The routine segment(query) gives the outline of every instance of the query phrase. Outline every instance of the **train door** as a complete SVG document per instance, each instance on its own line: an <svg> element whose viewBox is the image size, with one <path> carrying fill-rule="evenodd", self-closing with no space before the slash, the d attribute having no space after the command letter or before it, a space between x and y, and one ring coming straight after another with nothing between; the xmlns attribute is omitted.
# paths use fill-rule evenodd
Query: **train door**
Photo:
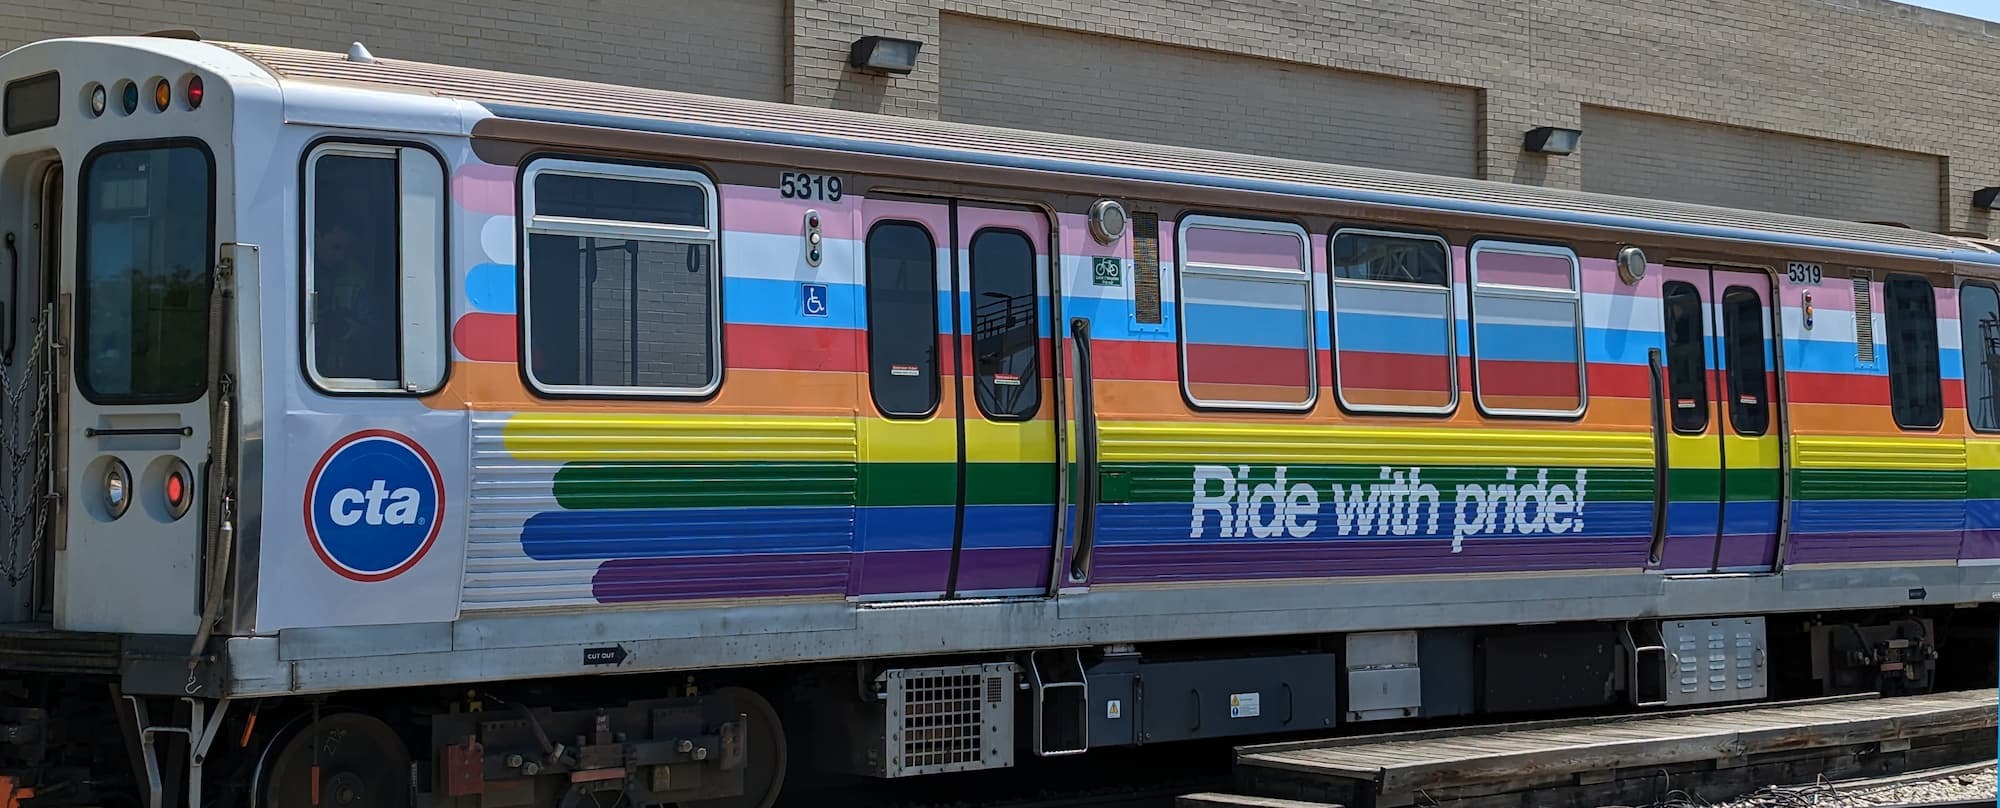
<svg viewBox="0 0 2000 808"><path fill-rule="evenodd" d="M1044 214L1031 210L951 201L871 199L865 206L864 266L869 388L876 415L865 435L861 525L864 554L856 585L862 597L975 597L1037 595L1046 593L1054 564L1057 496L1056 411L1051 390L1049 225Z"/></svg>
<svg viewBox="0 0 2000 808"><path fill-rule="evenodd" d="M1669 505L1666 542L1659 567L1668 573L1769 572L1776 561L1780 506L1779 425L1773 401L1772 291L1769 277L1759 273L1703 267L1667 266L1662 289L1667 371Z"/></svg>
<svg viewBox="0 0 2000 808"><path fill-rule="evenodd" d="M48 290L53 288L62 244L63 165L58 161L30 159L24 174L9 170L10 186L26 189L20 227L9 226L0 241L4 250L0 298L0 499L0 591L11 593L0 613L5 620L46 619L52 607L53 571L47 557L59 535L60 521L50 519L49 499L56 428L49 384L47 354Z"/></svg>
<svg viewBox="0 0 2000 808"><path fill-rule="evenodd" d="M65 545L57 552L55 626L66 629L171 634L194 634L199 623L203 520L193 504L201 494L198 475L208 456L211 425L211 287L216 257L216 164L210 151L195 140L164 140L101 147L84 160L77 175L74 268L59 287L69 313L58 312L59 371L66 423L63 513L67 526Z"/></svg>

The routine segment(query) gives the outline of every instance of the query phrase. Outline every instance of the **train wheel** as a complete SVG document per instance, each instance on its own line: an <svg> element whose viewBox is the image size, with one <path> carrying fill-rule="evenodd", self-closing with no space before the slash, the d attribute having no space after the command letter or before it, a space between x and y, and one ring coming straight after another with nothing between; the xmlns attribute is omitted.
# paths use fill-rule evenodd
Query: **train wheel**
<svg viewBox="0 0 2000 808"><path fill-rule="evenodd" d="M744 779L745 792L742 796L685 802L680 804L681 808L770 808L776 801L782 788L788 763L788 752L784 732L778 715L768 701L754 691L739 687L723 687L713 691L713 695L727 697L748 722L746 745L748 754Z"/></svg>
<svg viewBox="0 0 2000 808"><path fill-rule="evenodd" d="M410 755L399 736L382 721L359 713L333 713L303 724L298 730L272 740L278 747L270 752L255 785L258 808L410 808Z"/></svg>

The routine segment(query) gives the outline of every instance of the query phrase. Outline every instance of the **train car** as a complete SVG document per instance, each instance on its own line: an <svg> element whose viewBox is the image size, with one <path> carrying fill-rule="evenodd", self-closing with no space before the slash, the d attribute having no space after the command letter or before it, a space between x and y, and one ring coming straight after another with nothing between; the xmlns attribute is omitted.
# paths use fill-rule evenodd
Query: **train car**
<svg viewBox="0 0 2000 808"><path fill-rule="evenodd" d="M1746 701L1788 694L1915 691L1992 679L1994 600L2000 597L2000 252L1985 240L1920 230L611 86L343 53L224 43L168 33L39 41L0 56L0 220L9 271L0 302L0 501L6 509L0 626L0 808L104 804L570 806L588 803L764 806L810 771L894 778L996 768L1115 746L1382 726L1379 721Z"/></svg>

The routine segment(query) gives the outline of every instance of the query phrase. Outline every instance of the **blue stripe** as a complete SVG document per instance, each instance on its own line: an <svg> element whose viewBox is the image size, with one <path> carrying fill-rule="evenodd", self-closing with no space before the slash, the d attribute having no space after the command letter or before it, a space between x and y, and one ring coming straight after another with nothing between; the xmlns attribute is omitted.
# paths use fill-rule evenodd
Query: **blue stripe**
<svg viewBox="0 0 2000 808"><path fill-rule="evenodd" d="M515 266L511 264L481 263L470 268L467 272L465 283L465 293L472 308L480 312L509 315L516 314L518 310L517 302L518 274Z"/></svg>
<svg viewBox="0 0 2000 808"><path fill-rule="evenodd" d="M1964 249L1930 249L1728 226L1662 221L1643 217L1431 196L1395 191L1341 188L1293 182L1214 176L1189 171L1140 168L1053 158L998 154L953 148L876 142L847 137L769 131L740 127L487 102L482 105L494 115L505 118L620 129L967 164L983 164L1023 170L1217 188L1416 209L1436 210L1546 222L1826 249L2000 266L2000 255Z"/></svg>
<svg viewBox="0 0 2000 808"><path fill-rule="evenodd" d="M1966 517L1965 500L1795 500L1792 530L1804 533L1841 533L1878 531L1886 535L1917 531L1955 531L1963 529Z"/></svg>
<svg viewBox="0 0 2000 808"><path fill-rule="evenodd" d="M522 550L531 558L543 561L594 559L662 558L780 553L843 553L856 551L951 549L954 506L860 507L845 506L657 509L605 511L553 511L529 517L521 533ZM976 505L967 509L964 546L971 549L1033 548L1052 545L1053 505Z"/></svg>

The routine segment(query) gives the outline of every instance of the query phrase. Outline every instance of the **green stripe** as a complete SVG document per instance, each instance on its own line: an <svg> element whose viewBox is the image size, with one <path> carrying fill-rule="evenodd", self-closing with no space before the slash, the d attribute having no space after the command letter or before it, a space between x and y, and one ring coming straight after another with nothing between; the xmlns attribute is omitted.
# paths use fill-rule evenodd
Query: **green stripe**
<svg viewBox="0 0 2000 808"><path fill-rule="evenodd" d="M951 463L570 463L556 471L553 487L558 504L567 510L719 507L951 505L956 499L956 465ZM1016 504L1048 504L1056 499L1054 464L1016 463L974 463L967 466L967 502L971 505Z"/></svg>
<svg viewBox="0 0 2000 808"><path fill-rule="evenodd" d="M1963 471L1855 469L1796 469L1794 473L1794 493L1799 500L1944 500L1964 498L1967 492L1967 474Z"/></svg>
<svg viewBox="0 0 2000 808"><path fill-rule="evenodd" d="M947 505L955 501L956 480L953 463L879 463L862 466L863 505L874 506ZM1053 463L969 463L966 468L966 500L968 505L1051 504L1056 498L1056 472Z"/></svg>
<svg viewBox="0 0 2000 808"><path fill-rule="evenodd" d="M1669 474L1669 497L1672 502L1715 502L1722 498L1722 488L1726 483L1729 501L1741 502L1754 501L1775 501L1778 497L1780 475L1776 469L1730 469L1726 471L1718 469L1670 469Z"/></svg>

